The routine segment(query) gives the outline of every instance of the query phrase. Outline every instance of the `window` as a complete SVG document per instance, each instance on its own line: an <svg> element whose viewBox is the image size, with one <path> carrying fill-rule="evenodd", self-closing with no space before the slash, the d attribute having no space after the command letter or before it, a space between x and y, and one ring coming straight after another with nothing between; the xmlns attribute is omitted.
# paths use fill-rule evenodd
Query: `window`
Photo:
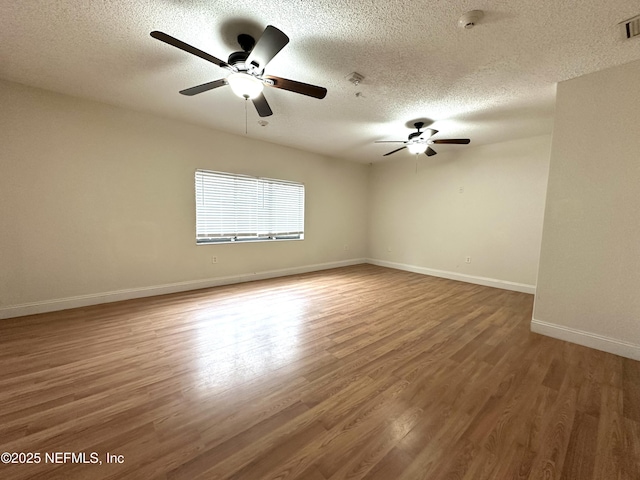
<svg viewBox="0 0 640 480"><path fill-rule="evenodd" d="M196 244L204 244L242 241L304 239L304 184L293 182L202 170L195 171L196 221Z"/></svg>

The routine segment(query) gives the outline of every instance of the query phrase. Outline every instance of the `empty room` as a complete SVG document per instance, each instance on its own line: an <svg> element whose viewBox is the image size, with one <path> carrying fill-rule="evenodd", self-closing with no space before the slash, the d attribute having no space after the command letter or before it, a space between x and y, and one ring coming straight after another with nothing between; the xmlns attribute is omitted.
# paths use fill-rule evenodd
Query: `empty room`
<svg viewBox="0 0 640 480"><path fill-rule="evenodd" d="M0 3L0 479L437 480L640 480L640 5L637 0L538 2L265 1L142 0L134 2L38 0Z"/></svg>

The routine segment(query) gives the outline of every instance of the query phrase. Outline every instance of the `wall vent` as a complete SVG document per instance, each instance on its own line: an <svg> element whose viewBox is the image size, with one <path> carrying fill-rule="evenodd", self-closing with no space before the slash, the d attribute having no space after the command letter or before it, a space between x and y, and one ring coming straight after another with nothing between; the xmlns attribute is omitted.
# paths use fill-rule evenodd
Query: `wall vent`
<svg viewBox="0 0 640 480"><path fill-rule="evenodd" d="M640 15L632 18L621 23L624 29L624 34L627 39L629 39L640 36Z"/></svg>

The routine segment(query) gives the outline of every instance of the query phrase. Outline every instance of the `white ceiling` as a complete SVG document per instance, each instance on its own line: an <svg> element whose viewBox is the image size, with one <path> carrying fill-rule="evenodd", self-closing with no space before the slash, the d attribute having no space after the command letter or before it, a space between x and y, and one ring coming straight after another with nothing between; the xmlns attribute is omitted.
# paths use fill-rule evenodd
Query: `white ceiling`
<svg viewBox="0 0 640 480"><path fill-rule="evenodd" d="M267 118L268 126L261 127L251 103L248 110L248 136L354 161L373 162L382 160L390 145L373 144L375 140L404 139L410 132L405 123L427 118L440 133L436 138L469 137L475 145L548 133L552 130L556 82L640 59L640 39L624 40L618 23L640 13L639 0L500 0L448 0L416 1L392 0L233 0L122 0L9 0L0 2L0 77L11 81L170 117L241 135L245 134L245 103L225 87L191 97L178 94L180 90L226 76L229 72L150 37L151 30L164 31L225 61L232 51L241 50L235 41L238 32L259 36L265 26L272 23L292 39L267 67L266 73L327 87L327 98L319 100L272 88L264 90L275 115ZM457 28L457 20L466 10L483 9L486 17L472 30ZM345 79L353 70L366 77L357 88ZM437 151L469 147L454 145L438 145ZM409 154L404 151L386 159Z"/></svg>

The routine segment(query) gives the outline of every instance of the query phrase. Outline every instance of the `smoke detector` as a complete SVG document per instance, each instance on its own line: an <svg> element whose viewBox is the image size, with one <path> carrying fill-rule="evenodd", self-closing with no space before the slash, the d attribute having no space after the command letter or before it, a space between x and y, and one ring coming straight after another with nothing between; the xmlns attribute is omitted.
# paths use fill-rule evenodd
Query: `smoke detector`
<svg viewBox="0 0 640 480"><path fill-rule="evenodd" d="M465 29L470 29L474 27L484 16L484 12L480 10L473 10L466 13L462 15L458 21L458 26Z"/></svg>
<svg viewBox="0 0 640 480"><path fill-rule="evenodd" d="M348 81L357 86L364 80L364 76L356 72L352 72L346 77Z"/></svg>

